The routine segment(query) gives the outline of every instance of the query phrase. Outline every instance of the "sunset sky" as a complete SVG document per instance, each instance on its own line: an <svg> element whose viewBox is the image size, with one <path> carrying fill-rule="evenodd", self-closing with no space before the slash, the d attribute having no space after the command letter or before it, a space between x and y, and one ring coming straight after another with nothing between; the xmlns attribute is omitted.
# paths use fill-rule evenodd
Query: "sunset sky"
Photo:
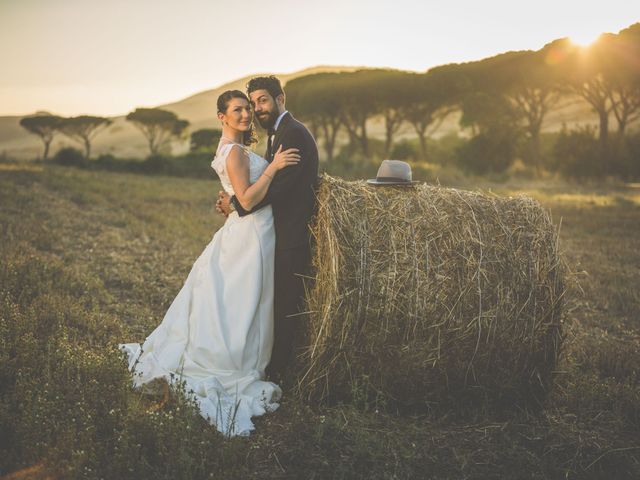
<svg viewBox="0 0 640 480"><path fill-rule="evenodd" d="M317 65L349 65L387 67L423 71L435 65L479 59L510 50L538 49L551 40L567 36L583 44L595 39L600 32L615 32L640 20L640 1L623 0L600 2L541 0L533 2L485 0L434 1L430 0L397 0L381 2L373 0L249 0L231 1L209 0L0 0L0 115L23 114L44 110L63 115L90 114L110 115L126 113L138 106L153 106L177 100L246 75L265 72L286 73Z"/></svg>

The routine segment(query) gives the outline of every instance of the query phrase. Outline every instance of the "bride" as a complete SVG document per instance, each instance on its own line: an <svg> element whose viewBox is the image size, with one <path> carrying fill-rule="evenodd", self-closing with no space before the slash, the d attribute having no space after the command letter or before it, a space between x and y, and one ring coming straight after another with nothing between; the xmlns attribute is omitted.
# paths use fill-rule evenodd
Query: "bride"
<svg viewBox="0 0 640 480"><path fill-rule="evenodd" d="M167 311L163 320L141 345L137 343L118 344L127 355L134 386L147 389L156 380L163 379L172 384L184 382L186 391L193 395L202 416L227 436L248 435L254 428L251 417L276 410L282 391L277 384L265 380L265 370L270 360L273 341L273 283L275 236L271 206L267 205L253 213L240 218L235 211L230 215L195 262L182 288ZM230 195L235 195L243 208L249 210L263 199L277 170L299 163L298 149L278 150L271 164L248 148L255 140L250 103L243 91L225 91L217 100L218 118L223 122L222 135L212 166L219 176L224 190Z"/></svg>

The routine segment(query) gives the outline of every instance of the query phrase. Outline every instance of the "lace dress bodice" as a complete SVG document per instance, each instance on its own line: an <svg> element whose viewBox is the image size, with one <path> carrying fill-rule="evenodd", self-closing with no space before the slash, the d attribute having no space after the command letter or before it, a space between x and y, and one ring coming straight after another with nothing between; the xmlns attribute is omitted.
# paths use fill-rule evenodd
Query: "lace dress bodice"
<svg viewBox="0 0 640 480"><path fill-rule="evenodd" d="M262 174L268 165L268 161L245 146L235 143L220 143L217 150L211 165L218 175L220 179L223 189L230 195L235 195L234 191L229 178L226 167L226 159L234 145L245 150L249 156L249 180L251 184L255 183Z"/></svg>

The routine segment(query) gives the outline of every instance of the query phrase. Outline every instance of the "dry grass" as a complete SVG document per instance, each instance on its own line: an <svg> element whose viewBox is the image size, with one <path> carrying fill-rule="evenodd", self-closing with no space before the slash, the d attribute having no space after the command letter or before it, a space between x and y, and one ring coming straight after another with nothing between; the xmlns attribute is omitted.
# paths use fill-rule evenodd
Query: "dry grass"
<svg viewBox="0 0 640 480"><path fill-rule="evenodd" d="M376 187L324 176L319 193L319 209L314 229L316 279L309 296L308 346L303 353L299 387L302 394L313 400L352 401L420 410L444 402L467 400L479 407L487 406L483 400L497 401L502 407L514 401L541 400L550 383L562 342L563 269L558 254L558 235L547 211L529 196L504 197L423 184L415 187Z"/></svg>
<svg viewBox="0 0 640 480"><path fill-rule="evenodd" d="M458 418L454 406L414 416L345 406L317 406L315 401L303 402L287 391L279 411L256 420L257 432L247 439L224 440L175 394L155 412L148 411L153 402L131 390L126 367L113 346L124 338L141 340L157 325L185 278L193 262L220 223L211 206L219 185L211 181L87 171L45 165L42 171L24 168L0 169L0 476L37 471L44 477L75 479L125 478L190 479L220 478L315 479L396 479L425 478L452 479L638 479L640 475L640 210L633 199L634 190L539 184L523 185L477 183L470 188L490 187L506 196L525 190L552 213L554 226L561 222L559 249L581 282L569 283L565 301L567 340L551 390L541 412L517 411L501 415L477 411L474 418ZM613 201L591 203L591 194Z"/></svg>

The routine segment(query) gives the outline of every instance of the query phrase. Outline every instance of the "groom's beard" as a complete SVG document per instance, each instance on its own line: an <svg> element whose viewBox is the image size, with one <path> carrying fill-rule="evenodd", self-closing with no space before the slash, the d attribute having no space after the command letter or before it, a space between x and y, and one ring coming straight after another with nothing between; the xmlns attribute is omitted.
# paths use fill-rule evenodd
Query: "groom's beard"
<svg viewBox="0 0 640 480"><path fill-rule="evenodd" d="M276 121L279 113L272 111L268 111L270 112L265 112L261 115L256 115L258 122L263 129L268 130L274 127Z"/></svg>

